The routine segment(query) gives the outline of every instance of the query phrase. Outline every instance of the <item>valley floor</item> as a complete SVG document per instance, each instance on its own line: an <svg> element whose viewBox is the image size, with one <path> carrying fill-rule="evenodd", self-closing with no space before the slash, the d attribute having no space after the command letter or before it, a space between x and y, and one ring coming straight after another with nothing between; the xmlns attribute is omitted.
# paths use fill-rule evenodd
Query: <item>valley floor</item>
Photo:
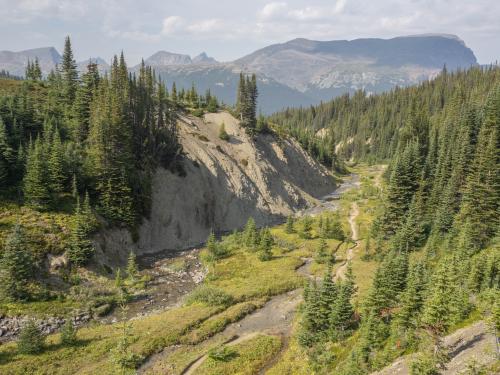
<svg viewBox="0 0 500 375"><path fill-rule="evenodd" d="M19 355L13 342L0 346L0 374L98 374L136 373L119 370L114 359L117 342L125 340L129 351L135 354L139 374L311 374L307 355L298 344L296 335L304 282L308 279L319 279L325 273L326 265L318 261L316 254L320 242L314 225L311 239L303 239L296 233L286 233L284 224L272 228L271 233L276 240L271 261L261 261L255 252L235 248L229 257L215 262L205 262L206 250L193 250L169 259L154 259L149 263L154 266L142 272L151 276L151 286L143 293L146 297L135 300L125 311L126 320L112 324L99 323L80 329L78 333L79 343L72 347L61 346L58 333L49 337L46 350L38 355ZM333 270L335 278L343 278L349 261L352 267L357 289L355 305L366 295L377 266L375 261L361 259L368 228L380 202L380 177L384 170L383 166L362 166L353 169L354 175L348 177L339 190L343 194L331 195L323 200L318 207L300 214L314 216L338 212L349 239L344 242L327 240L328 251L335 252L336 260ZM479 322L448 337L458 347L450 365L450 371L465 367L469 360L487 358L488 363L495 359L490 354L480 357L479 352L492 353L492 337L486 331L483 323ZM223 295L233 296L230 303L217 304L181 298L200 284ZM405 373L405 361L400 360L379 374ZM331 348L337 358L342 359L349 353L348 341ZM224 358L217 361L214 351L223 352ZM113 315L105 319L109 322L120 317Z"/></svg>

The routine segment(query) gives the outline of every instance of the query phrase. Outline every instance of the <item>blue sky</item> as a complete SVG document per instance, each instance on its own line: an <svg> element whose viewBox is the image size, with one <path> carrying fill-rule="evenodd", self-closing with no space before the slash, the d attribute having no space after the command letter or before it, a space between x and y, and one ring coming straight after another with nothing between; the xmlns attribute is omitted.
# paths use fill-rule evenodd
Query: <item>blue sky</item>
<svg viewBox="0 0 500 375"><path fill-rule="evenodd" d="M277 1L255 0L251 1L227 0L70 0L0 0L0 50L19 50L44 46L54 46L61 51L65 34L71 35L77 60L100 56L107 60L123 49L128 60L132 65L159 50L189 54L193 56L203 51L221 61L229 61L272 43L282 42L298 37L321 40L352 39L363 37L381 37L385 38L403 35L426 33L446 33L459 35L475 53L480 63L489 63L500 59L500 0L291 0Z"/></svg>

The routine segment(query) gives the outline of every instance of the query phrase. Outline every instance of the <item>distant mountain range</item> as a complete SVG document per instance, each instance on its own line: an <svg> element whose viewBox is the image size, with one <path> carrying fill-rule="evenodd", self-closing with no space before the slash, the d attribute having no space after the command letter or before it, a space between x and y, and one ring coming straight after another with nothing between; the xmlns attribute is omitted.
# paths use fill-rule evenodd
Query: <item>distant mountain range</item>
<svg viewBox="0 0 500 375"><path fill-rule="evenodd" d="M146 64L152 66L170 86L174 80L178 88L190 88L193 82L200 91L210 90L226 103L233 103L240 72L257 73L260 96L259 107L265 114L290 106L308 105L317 103L345 93L363 89L371 93L381 92L397 86L406 86L434 77L446 65L449 71L478 64L474 54L457 35L433 34L380 39L376 38L329 41L316 41L304 39L295 39L285 43L270 45L232 62L222 63L209 56L204 52L193 58L188 55L159 51L145 60ZM62 58L54 47L46 47L18 52L0 51L0 70L4 69L15 75L23 75L28 59L39 58L43 72L48 73ZM99 64L101 72L110 67L102 58L92 58ZM88 62L78 62L79 69L83 71ZM138 66L130 68L133 72Z"/></svg>

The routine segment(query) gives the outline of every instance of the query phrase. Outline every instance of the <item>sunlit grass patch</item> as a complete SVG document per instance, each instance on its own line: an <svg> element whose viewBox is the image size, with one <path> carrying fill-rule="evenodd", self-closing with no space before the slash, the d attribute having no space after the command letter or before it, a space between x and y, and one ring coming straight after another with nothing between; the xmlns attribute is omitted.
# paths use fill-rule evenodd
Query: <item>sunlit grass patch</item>
<svg viewBox="0 0 500 375"><path fill-rule="evenodd" d="M196 374L205 375L235 375L233 374L250 375L255 374L270 360L281 350L281 340L278 336L260 335L230 347L235 353L227 360L218 360L211 358L207 358L201 366L197 369Z"/></svg>

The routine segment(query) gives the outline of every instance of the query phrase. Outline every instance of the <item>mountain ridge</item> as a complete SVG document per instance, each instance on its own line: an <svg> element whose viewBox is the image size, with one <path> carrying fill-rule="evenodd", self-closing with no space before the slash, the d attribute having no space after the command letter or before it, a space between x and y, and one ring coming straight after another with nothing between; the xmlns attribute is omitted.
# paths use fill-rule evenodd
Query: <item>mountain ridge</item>
<svg viewBox="0 0 500 375"><path fill-rule="evenodd" d="M204 52L195 57L163 50L158 51L144 60L151 67L170 85L174 80L179 88L189 89L194 82L200 91L210 90L228 104L235 103L235 85L240 73L256 73L265 84L260 88L262 97L259 108L265 113L271 113L289 106L305 106L321 102L343 94L363 90L370 94L386 91L397 86L408 86L433 78L446 66L450 71L477 65L477 60L473 52L458 36L450 34L420 34L386 39L378 38L361 38L350 40L339 40L321 41L299 38L267 46L230 62L218 62ZM15 52L0 51L0 68L22 76L27 59L41 49L20 51L17 57ZM45 75L61 58L56 49L49 46L51 53L44 52L42 70ZM109 67L100 62L101 72ZM137 71L140 65L130 67L130 71ZM79 63L79 70L85 70L85 64Z"/></svg>

